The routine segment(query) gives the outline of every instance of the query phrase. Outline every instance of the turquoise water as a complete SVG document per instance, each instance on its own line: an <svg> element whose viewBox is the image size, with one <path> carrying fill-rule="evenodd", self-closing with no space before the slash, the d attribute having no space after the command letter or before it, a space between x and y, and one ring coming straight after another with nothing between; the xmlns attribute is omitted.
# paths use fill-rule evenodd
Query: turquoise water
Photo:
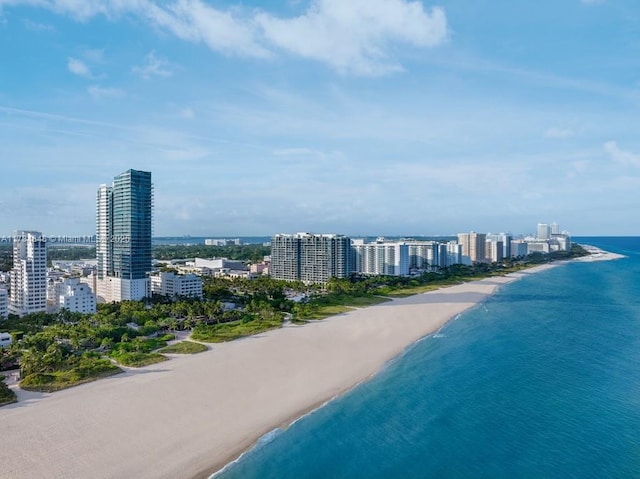
<svg viewBox="0 0 640 479"><path fill-rule="evenodd" d="M627 259L605 262L567 264L536 274L502 287L493 297L447 324L440 334L423 339L374 378L293 424L286 431L275 433L219 475L217 479L244 478L318 478L640 478L640 238L582 238L578 240L628 255Z"/></svg>

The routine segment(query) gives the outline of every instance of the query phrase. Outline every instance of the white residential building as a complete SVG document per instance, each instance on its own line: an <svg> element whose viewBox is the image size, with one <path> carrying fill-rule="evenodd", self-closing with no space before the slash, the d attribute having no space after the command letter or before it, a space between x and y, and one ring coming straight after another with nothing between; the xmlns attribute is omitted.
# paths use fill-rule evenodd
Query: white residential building
<svg viewBox="0 0 640 479"><path fill-rule="evenodd" d="M364 243L364 240L355 240L352 245L354 253L354 261L355 271L359 273L378 275L403 276L409 274L410 265L409 244L402 242L384 242L378 241L371 243Z"/></svg>
<svg viewBox="0 0 640 479"><path fill-rule="evenodd" d="M511 234L505 233L501 233L493 234L489 233L486 237L486 241L501 241L503 245L503 252L502 254L503 258L509 258L511 255L511 242L513 238Z"/></svg>
<svg viewBox="0 0 640 479"><path fill-rule="evenodd" d="M439 252L438 243L433 241L407 241L409 252L409 265L411 269L423 270L438 266Z"/></svg>
<svg viewBox="0 0 640 479"><path fill-rule="evenodd" d="M232 260L225 258L213 258L211 259L195 258L194 263L195 268L200 269L208 268L210 270L214 271L219 270L225 268L236 270L241 270L245 269L245 265L242 261Z"/></svg>
<svg viewBox="0 0 640 479"><path fill-rule="evenodd" d="M527 255L535 252L544 253L550 253L550 245L548 241L531 241L526 243L527 247Z"/></svg>
<svg viewBox="0 0 640 479"><path fill-rule="evenodd" d="M467 233L458 233L458 241L462 246L463 263L470 264L477 262L485 262L486 244L486 234L473 232Z"/></svg>
<svg viewBox="0 0 640 479"><path fill-rule="evenodd" d="M33 313L46 311L46 291L47 287L46 272L47 259L46 248L46 243L40 232L30 231L18 231L14 233L13 248L13 268L11 272L11 290L9 300L9 313L21 316Z"/></svg>
<svg viewBox="0 0 640 479"><path fill-rule="evenodd" d="M178 275L172 272L159 272L151 276L151 288L152 294L156 294L171 297L186 297L203 298L203 286L202 279L198 276L194 274Z"/></svg>
<svg viewBox="0 0 640 479"><path fill-rule="evenodd" d="M314 234L301 232L296 234L280 234L273 236L271 244L272 248L270 274L272 278L282 280L302 281L306 283L325 283L331 278L347 278L352 271L351 239L342 235L330 234Z"/></svg>
<svg viewBox="0 0 640 479"><path fill-rule="evenodd" d="M90 287L85 283L81 282L79 278L68 278L62 281L60 289L61 293L58 302L59 308L63 308L72 312L76 312L86 314L91 314L96 312L96 297Z"/></svg>
<svg viewBox="0 0 640 479"><path fill-rule="evenodd" d="M8 292L5 288L0 286L0 320L5 319L8 317Z"/></svg>
<svg viewBox="0 0 640 479"><path fill-rule="evenodd" d="M511 257L515 258L527 256L528 252L527 243L523 240L511 240Z"/></svg>
<svg viewBox="0 0 640 479"><path fill-rule="evenodd" d="M462 245L461 245L455 241L451 241L446 244L447 258L447 266L458 264L463 264L462 251Z"/></svg>
<svg viewBox="0 0 640 479"><path fill-rule="evenodd" d="M537 226L537 233L536 238L539 240L546 240L550 239L551 233L551 227L547 224L543 223L539 223Z"/></svg>
<svg viewBox="0 0 640 479"><path fill-rule="evenodd" d="M497 262L502 260L504 256L503 257L504 248L502 240L490 240L486 242L486 249L485 256L488 261L493 262Z"/></svg>

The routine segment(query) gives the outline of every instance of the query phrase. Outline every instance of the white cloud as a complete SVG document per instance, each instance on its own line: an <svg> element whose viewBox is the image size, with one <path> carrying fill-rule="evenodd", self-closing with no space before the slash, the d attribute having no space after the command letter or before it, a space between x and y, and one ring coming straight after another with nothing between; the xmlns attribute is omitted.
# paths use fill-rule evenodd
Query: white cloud
<svg viewBox="0 0 640 479"><path fill-rule="evenodd" d="M552 139L566 139L572 137L574 133L571 129L551 128L545 132L544 137Z"/></svg>
<svg viewBox="0 0 640 479"><path fill-rule="evenodd" d="M421 2L400 0L315 0L304 15L289 19L281 19L262 13L256 15L256 21L269 42L296 55L326 63L339 71L360 74L380 74L401 69L400 65L388 57L387 45L395 42L407 43L417 47L431 47L443 42L447 36L447 23L444 11L440 8L434 8L429 12L425 11Z"/></svg>
<svg viewBox="0 0 640 479"><path fill-rule="evenodd" d="M134 16L145 20L154 27L166 30L183 40L206 45L209 49L223 54L262 58L271 58L275 48L300 57L322 62L343 73L374 75L401 70L403 66L391 55L390 46L400 43L422 48L435 46L445 41L448 34L446 17L443 9L438 7L426 11L421 1L401 0L314 0L304 14L290 18L277 17L264 11L252 10L242 7L232 7L225 10L217 9L200 0L176 0L169 2L157 3L146 0L0 0L0 6L27 5L46 8L60 14L68 15L79 21L86 21L101 14L112 20L124 16Z"/></svg>
<svg viewBox="0 0 640 479"><path fill-rule="evenodd" d="M88 92L89 92L91 96L97 99L106 98L121 98L125 96L125 92L123 90L111 87L102 87L95 85L88 88Z"/></svg>
<svg viewBox="0 0 640 479"><path fill-rule="evenodd" d="M163 58L156 56L155 52L151 51L145 58L145 63L141 66L132 67L133 72L145 79L147 79L153 76L168 77L172 75L173 73L170 62Z"/></svg>
<svg viewBox="0 0 640 479"><path fill-rule="evenodd" d="M69 57L67 61L67 67L70 72L76 75L81 76L87 78L92 78L93 75L90 69L85 63L80 60L70 57Z"/></svg>
<svg viewBox="0 0 640 479"><path fill-rule="evenodd" d="M587 5L597 5L602 4L606 1L604 0L580 0L582 4Z"/></svg>
<svg viewBox="0 0 640 479"><path fill-rule="evenodd" d="M182 39L207 45L211 50L226 54L235 54L244 56L265 58L271 56L269 50L260 44L251 18L244 18L238 14L234 15L231 11L221 11L207 5L200 0L179 0L163 9L155 5L147 5L144 10L144 15L156 25L166 28Z"/></svg>
<svg viewBox="0 0 640 479"><path fill-rule="evenodd" d="M623 150L619 148L616 141L609 141L604 144L604 149L608 154L611 160L622 165L640 167L640 154L635 154L628 151Z"/></svg>

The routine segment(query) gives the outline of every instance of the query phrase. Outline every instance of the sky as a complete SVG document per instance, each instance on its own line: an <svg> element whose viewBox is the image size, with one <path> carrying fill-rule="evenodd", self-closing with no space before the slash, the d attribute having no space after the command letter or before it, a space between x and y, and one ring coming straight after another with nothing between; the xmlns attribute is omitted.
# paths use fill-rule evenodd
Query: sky
<svg viewBox="0 0 640 479"><path fill-rule="evenodd" d="M211 236L269 235L302 231L356 235L447 235L465 231L531 233L539 222L557 222L574 235L640 235L640 3L636 0L539 0L535 2L506 0L262 0L0 0L0 235L20 229L35 229L47 235L94 235L96 189L129 168L151 171L154 184L154 235Z"/></svg>

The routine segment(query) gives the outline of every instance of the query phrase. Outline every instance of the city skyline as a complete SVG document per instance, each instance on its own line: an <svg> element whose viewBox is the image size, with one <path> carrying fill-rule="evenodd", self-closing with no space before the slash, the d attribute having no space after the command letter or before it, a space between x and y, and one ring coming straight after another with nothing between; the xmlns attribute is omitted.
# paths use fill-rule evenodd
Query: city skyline
<svg viewBox="0 0 640 479"><path fill-rule="evenodd" d="M95 187L116 171L141 170L155 174L155 236L265 236L288 231L333 231L349 235L449 235L464 231L531 233L538 222L553 221L568 226L573 236L639 234L632 220L640 205L635 193L640 185L640 141L634 126L640 98L637 22L640 10L633 1L579 0L522 5L484 0L464 5L454 1L360 0L291 1L275 6L263 2L181 1L153 2L0 0L0 57L6 67L0 79L0 154L5 160L0 177L0 234L9 235L14 228L35 229L49 235L87 235L95 229Z"/></svg>

